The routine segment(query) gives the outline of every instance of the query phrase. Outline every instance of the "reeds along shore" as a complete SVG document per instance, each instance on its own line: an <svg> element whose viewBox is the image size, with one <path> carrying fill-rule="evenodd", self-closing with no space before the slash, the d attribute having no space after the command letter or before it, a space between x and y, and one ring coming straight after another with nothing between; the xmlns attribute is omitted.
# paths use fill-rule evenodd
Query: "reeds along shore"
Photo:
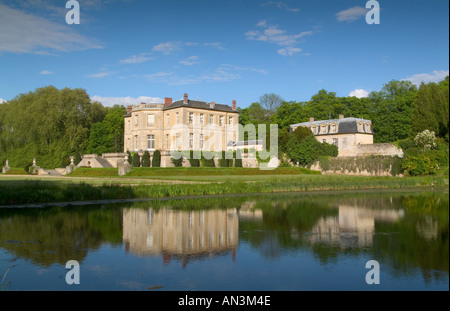
<svg viewBox="0 0 450 311"><path fill-rule="evenodd" d="M48 180L0 180L0 205L30 204L37 203L84 201L118 199L133 199L156 198L188 196L267 193L313 191L380 189L432 187L448 187L448 177L440 176L411 177L407 178L391 177L372 177L325 175L300 175L296 176L273 176L260 181L254 178L247 183L244 178L237 178L230 181L220 182L196 183L183 184L153 183L132 185L120 184L120 179L111 179L107 182L99 183L99 179L86 182L73 181L69 182L64 182Z"/></svg>

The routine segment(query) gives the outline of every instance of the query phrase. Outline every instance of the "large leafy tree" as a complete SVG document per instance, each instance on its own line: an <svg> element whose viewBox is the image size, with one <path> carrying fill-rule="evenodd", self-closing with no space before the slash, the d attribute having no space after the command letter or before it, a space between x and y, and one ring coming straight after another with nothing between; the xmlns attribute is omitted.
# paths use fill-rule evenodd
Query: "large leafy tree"
<svg viewBox="0 0 450 311"><path fill-rule="evenodd" d="M417 94L417 88L409 81L398 81L394 80L385 84L381 91L377 92L372 92L369 97L371 102L373 114L372 115L372 122L375 134L374 138L375 142L393 142L402 139L408 138L411 132L414 104Z"/></svg>
<svg viewBox="0 0 450 311"><path fill-rule="evenodd" d="M86 151L90 131L93 124L102 120L105 115L105 109L100 103L91 101L85 90L64 88L60 90L52 86L48 86L25 94L21 94L7 103L2 105L1 111L0 154L3 162L7 157L13 166L23 166L36 157L38 165L51 168L60 166L61 159L70 155L82 154Z"/></svg>
<svg viewBox="0 0 450 311"><path fill-rule="evenodd" d="M124 126L123 118L126 112L126 108L123 106L116 105L106 109L107 112L105 118L100 122L94 124L89 137L89 141L87 151L89 153L94 153L98 154L119 152L123 152Z"/></svg>

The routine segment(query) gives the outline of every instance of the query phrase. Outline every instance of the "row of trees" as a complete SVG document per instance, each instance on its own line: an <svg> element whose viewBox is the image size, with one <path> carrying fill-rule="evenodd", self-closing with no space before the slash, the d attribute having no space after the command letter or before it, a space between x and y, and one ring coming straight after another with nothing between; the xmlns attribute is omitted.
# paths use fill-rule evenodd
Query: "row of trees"
<svg viewBox="0 0 450 311"><path fill-rule="evenodd" d="M423 84L418 88L409 81L391 81L383 86L382 90L371 92L368 97L363 98L351 97L337 97L335 92L330 92L323 90L312 96L310 100L305 102L285 101L279 96L275 94L267 94L261 97L259 102L252 103L248 108L239 109L240 115L239 121L242 125L251 124L278 124L280 137L289 131L289 126L296 123L307 122L311 116L318 120L338 118L341 113L347 117L365 118L372 121L373 127L375 133L374 140L377 143L393 142L408 138L414 138L418 133L427 129L436 133L437 137L444 138L448 143L449 123L449 76L439 83L431 83Z"/></svg>

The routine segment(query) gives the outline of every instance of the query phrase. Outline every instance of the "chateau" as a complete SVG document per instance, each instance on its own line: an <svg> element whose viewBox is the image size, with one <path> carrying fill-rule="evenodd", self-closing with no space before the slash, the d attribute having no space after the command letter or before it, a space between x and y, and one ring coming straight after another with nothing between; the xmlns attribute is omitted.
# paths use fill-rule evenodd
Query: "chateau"
<svg viewBox="0 0 450 311"><path fill-rule="evenodd" d="M232 100L232 106L210 102L189 99L188 94L184 94L184 99L176 101L166 97L164 104L148 104L132 105L127 107L127 113L124 119L124 151L140 152L147 151L152 152L158 149L165 153L173 150L209 150L220 151L225 150L229 142L234 142L238 140L238 128L239 114L236 108L236 101Z"/></svg>
<svg viewBox="0 0 450 311"><path fill-rule="evenodd" d="M310 121L291 125L290 132L301 126L310 128L318 141L336 145L339 151L339 157L348 157L374 155L394 155L403 156L402 151L392 144L374 144L373 136L374 134L371 121L366 119L349 117L345 118L344 115L340 115L338 119L323 120L315 121L314 118L310 118Z"/></svg>

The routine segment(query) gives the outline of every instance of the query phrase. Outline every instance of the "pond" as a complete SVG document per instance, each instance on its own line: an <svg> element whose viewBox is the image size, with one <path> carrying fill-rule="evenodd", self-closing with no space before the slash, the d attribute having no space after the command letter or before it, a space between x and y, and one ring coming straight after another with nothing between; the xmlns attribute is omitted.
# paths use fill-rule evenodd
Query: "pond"
<svg viewBox="0 0 450 311"><path fill-rule="evenodd" d="M19 209L0 209L0 290L15 291L31 290L210 291L233 291L374 290L449 290L449 203L448 190L436 191L306 193L248 196L226 196L148 201L144 202L83 206ZM76 261L80 266L66 266L67 261ZM77 281L78 275L79 284L68 285Z"/></svg>

